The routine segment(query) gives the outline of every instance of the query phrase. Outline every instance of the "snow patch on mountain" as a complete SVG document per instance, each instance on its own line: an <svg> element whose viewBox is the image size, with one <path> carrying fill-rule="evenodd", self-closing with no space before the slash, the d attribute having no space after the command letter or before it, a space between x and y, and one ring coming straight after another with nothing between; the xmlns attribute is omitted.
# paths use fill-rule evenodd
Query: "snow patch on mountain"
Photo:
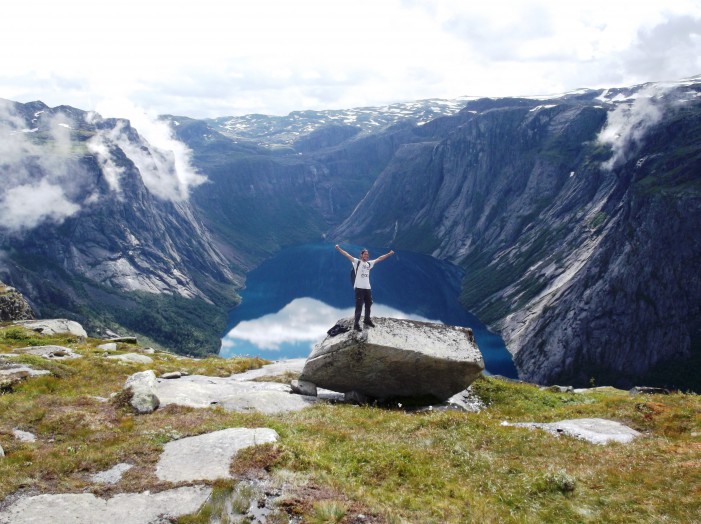
<svg viewBox="0 0 701 524"><path fill-rule="evenodd" d="M232 117L224 117L208 120L209 124L216 130L233 139L248 140L266 146L283 145L290 146L300 137L327 125L342 125L359 127L362 134L368 134L406 120L412 120L418 125L422 125L438 117L456 114L474 97L464 97L453 100L431 99L402 103L397 103L380 107L364 107L338 110L296 111L284 116L277 116L254 114Z"/></svg>

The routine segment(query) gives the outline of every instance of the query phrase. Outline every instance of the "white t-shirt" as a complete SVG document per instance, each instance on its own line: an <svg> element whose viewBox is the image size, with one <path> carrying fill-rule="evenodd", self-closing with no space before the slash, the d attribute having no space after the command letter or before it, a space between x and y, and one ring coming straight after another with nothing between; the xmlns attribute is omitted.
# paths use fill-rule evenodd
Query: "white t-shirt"
<svg viewBox="0 0 701 524"><path fill-rule="evenodd" d="M371 289L370 280L370 270L374 267L376 260L370 260L365 262L361 261L358 267L358 265L359 259L353 257L353 263L352 263L354 270L357 265L356 276L354 287L364 289Z"/></svg>

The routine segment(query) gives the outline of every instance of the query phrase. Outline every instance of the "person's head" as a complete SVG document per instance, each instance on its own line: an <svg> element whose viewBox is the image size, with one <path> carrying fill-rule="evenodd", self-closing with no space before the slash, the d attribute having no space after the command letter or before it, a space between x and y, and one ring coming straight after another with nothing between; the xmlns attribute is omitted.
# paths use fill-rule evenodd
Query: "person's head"
<svg viewBox="0 0 701 524"><path fill-rule="evenodd" d="M360 256L361 260L365 261L368 260L369 256L369 253L367 249L363 248L360 252Z"/></svg>

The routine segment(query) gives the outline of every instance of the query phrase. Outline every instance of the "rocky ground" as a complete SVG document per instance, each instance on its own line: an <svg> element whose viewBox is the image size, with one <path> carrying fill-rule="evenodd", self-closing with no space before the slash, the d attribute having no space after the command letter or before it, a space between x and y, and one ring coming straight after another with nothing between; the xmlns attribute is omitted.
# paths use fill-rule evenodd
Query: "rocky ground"
<svg viewBox="0 0 701 524"><path fill-rule="evenodd" d="M155 492L111 492L111 496L104 497L91 493L40 493L33 491L19 491L0 502L0 524L51 522L141 524L171 522L180 516L194 513L215 498L212 482L233 477L230 466L240 450L277 441L281 438L275 430L263 427L253 428L233 427L166 442L152 474L161 482L170 482L173 488ZM348 396L319 388L316 396L295 395L286 378L299 376L307 359L276 361L257 369L224 377L171 372L157 376L150 370L130 376L125 385L134 403L137 395L131 388L135 375L153 375L149 391L152 409L141 410L142 416L173 405L199 409L221 408L236 412L286 413L304 409L319 402L348 402ZM267 522L272 512L279 511L278 503L297 499L297 495L311 487L283 474L270 475L263 471L253 477L241 478L225 512L232 521ZM526 426L590 441L597 444L613 442L626 443L639 436L638 432L616 422L597 419L580 419L545 424L525 423ZM80 353L68 347L49 345L24 347L0 356L0 380L29 380L46 372L14 361L21 355L30 355L56 362L83 358ZM132 352L116 351L114 341L98 345L105 359L129 363L149 364L157 355L150 349L139 349ZM468 389L442 403L411 409L415 411L446 409L478 411L484 406ZM126 461L90 475L92 484L116 487L133 465ZM66 321L43 321L36 324L23 323L24 327L33 327L51 334L62 330L83 336L80 326ZM27 441L37 440L32 433L17 429L12 433L15 439ZM362 514L356 522L373 522L373 516Z"/></svg>

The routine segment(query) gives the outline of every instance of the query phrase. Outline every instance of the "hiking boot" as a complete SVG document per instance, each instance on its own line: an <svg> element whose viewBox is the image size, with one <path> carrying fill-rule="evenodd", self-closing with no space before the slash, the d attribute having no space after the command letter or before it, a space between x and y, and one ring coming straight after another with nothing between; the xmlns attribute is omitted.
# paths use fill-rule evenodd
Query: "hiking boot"
<svg viewBox="0 0 701 524"><path fill-rule="evenodd" d="M354 330L357 331L362 331L362 330L359 324L357 323L355 323L354 326Z"/></svg>
<svg viewBox="0 0 701 524"><path fill-rule="evenodd" d="M375 324L369 319L365 319L364 322L364 324L370 327L375 327Z"/></svg>

